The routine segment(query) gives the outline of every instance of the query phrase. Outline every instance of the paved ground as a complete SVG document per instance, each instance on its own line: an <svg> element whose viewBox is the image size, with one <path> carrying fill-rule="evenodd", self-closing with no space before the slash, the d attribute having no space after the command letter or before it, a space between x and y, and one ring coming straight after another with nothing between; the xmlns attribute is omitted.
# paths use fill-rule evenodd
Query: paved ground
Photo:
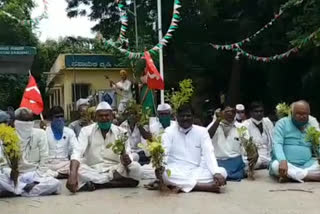
<svg viewBox="0 0 320 214"><path fill-rule="evenodd" d="M146 213L151 214L167 214L171 213L178 214L195 213L226 214L313 214L320 214L319 200L320 196L320 184L316 183L311 183L299 184L295 183L285 184L278 184L274 180L267 176L267 171L259 171L257 175L257 180L252 182L245 180L239 183L229 182L223 194L201 193L195 193L172 195L162 195L156 191L148 191L143 188L142 185L138 188L130 189L99 190L94 192L70 194L65 188L62 195L54 196L31 198L10 198L0 199L0 214L62 214L66 213L71 214L82 214L86 213L93 214L97 214L101 213L108 214L119 213L142 214Z"/></svg>

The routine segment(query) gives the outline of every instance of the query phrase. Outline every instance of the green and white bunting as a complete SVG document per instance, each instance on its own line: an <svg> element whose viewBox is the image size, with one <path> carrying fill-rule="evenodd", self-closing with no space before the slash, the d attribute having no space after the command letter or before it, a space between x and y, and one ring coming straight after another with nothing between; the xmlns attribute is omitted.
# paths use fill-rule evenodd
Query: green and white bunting
<svg viewBox="0 0 320 214"><path fill-rule="evenodd" d="M252 41L257 37L263 32L270 28L284 13L286 10L292 7L299 5L304 1L302 0L298 1L298 2L295 0L289 0L288 2L281 6L278 12L274 15L273 19L266 24L260 29L256 32L248 37L238 42L223 45L217 44L212 44L212 47L216 49L217 50L229 50L236 49L239 47L243 46L243 45Z"/></svg>
<svg viewBox="0 0 320 214"><path fill-rule="evenodd" d="M235 48L231 49L231 51L233 51L237 53L237 55L240 55L248 58L248 59L260 62L265 62L267 63L276 61L288 58L294 54L298 53L300 49L316 38L316 37L320 32L320 28L317 29L317 30L312 33L308 36L303 39L302 40L302 41L298 46L294 47L287 51L283 53L274 55L272 56L265 57L261 56L257 56L249 53L244 50L239 46L238 46ZM212 46L215 44L209 44Z"/></svg>
<svg viewBox="0 0 320 214"><path fill-rule="evenodd" d="M161 40L155 46L148 50L149 52L153 54L157 54L160 49L167 45L172 38L173 37L173 33L178 29L179 25L178 25L181 20L180 10L181 6L181 1L179 0L174 0L173 9L173 14L172 18L171 23L168 30ZM119 50L121 53L125 54L128 58L132 59L136 59L141 58L144 54L144 52L133 52L128 50L121 47L115 42L110 39L111 40L102 39L103 42L105 46L109 46ZM126 31L128 26L126 24ZM121 0L119 2L120 5Z"/></svg>
<svg viewBox="0 0 320 214"><path fill-rule="evenodd" d="M126 47L127 45L128 47L129 43L128 39L126 35L128 27L128 19L127 10L127 6L124 0L119 0L117 1L118 5L118 8L120 12L120 20L121 24L119 37L119 41L121 45L120 45L121 47L124 43Z"/></svg>

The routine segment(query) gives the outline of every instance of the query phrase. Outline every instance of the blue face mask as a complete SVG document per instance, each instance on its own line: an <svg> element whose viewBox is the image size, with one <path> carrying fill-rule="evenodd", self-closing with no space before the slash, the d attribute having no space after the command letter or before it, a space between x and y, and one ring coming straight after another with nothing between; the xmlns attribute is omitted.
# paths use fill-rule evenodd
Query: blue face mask
<svg viewBox="0 0 320 214"><path fill-rule="evenodd" d="M65 121L64 118L56 118L52 120L51 124L51 128L53 132L54 136L55 139L57 140L61 140L63 136L63 130L65 125Z"/></svg>
<svg viewBox="0 0 320 214"><path fill-rule="evenodd" d="M301 128L305 126L306 124L307 126L308 121L304 122L302 122L298 121L293 118L292 117L292 121L294 125L298 128Z"/></svg>

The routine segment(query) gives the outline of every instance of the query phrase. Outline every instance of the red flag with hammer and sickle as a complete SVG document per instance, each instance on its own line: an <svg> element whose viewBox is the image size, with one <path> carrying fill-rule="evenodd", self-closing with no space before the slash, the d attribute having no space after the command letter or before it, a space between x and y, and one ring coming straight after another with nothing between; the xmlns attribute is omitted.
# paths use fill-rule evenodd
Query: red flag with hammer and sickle
<svg viewBox="0 0 320 214"><path fill-rule="evenodd" d="M147 51L144 52L144 57L146 61L146 67L145 71L147 76L147 82L148 88L153 89L164 90L164 83L163 79L157 69L149 52Z"/></svg>
<svg viewBox="0 0 320 214"><path fill-rule="evenodd" d="M31 75L30 75L28 84L26 88L21 102L20 107L25 107L31 110L34 114L38 115L42 113L44 108L44 106L41 94L36 82L33 76Z"/></svg>

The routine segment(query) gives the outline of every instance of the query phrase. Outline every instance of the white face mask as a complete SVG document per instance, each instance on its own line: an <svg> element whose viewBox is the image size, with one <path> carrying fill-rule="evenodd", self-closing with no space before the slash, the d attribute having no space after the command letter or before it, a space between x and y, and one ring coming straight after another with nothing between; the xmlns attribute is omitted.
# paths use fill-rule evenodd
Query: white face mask
<svg viewBox="0 0 320 214"><path fill-rule="evenodd" d="M240 114L238 113L236 113L236 119L238 120L242 120L242 118Z"/></svg>
<svg viewBox="0 0 320 214"><path fill-rule="evenodd" d="M32 130L34 126L34 121L23 121L15 120L14 123L16 130L21 140L22 141L26 141L30 140L32 134Z"/></svg>
<svg viewBox="0 0 320 214"><path fill-rule="evenodd" d="M187 134L192 128L192 126L186 129L183 128L179 126L179 131L180 131L185 134Z"/></svg>
<svg viewBox="0 0 320 214"><path fill-rule="evenodd" d="M253 123L257 124L255 125L260 125L262 122L262 120L259 121L253 118L250 119L254 122Z"/></svg>

